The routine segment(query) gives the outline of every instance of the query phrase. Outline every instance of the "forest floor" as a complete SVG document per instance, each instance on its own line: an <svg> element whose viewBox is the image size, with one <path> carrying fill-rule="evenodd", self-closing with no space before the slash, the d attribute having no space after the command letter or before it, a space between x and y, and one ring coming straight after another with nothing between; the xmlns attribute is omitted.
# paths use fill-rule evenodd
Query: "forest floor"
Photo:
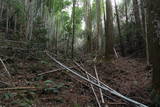
<svg viewBox="0 0 160 107"><path fill-rule="evenodd" d="M4 82L8 84L12 83L15 86L19 88L13 90L12 87L7 85L3 83L0 83L0 106L11 107L17 106L28 107L32 106L35 107L97 107L96 100L92 91L86 84L75 76L71 74L65 70L57 70L61 68L50 59L45 56L41 55L43 56L36 58L31 55L27 59L19 58L15 57L16 55L12 57L5 57L1 55L6 66L11 75L12 78L9 78L2 65L0 65L0 70L1 72L0 77L0 81ZM95 62L92 57L85 56L76 61L82 63L84 68L90 73L95 76L94 65L96 65L98 73L100 80L117 91L128 97L147 105L151 103L150 97L151 89L151 74L149 70L146 66L144 59L140 58L124 58L114 59L110 61L101 61ZM105 102L110 107L131 107L127 103L116 97L108 93L104 96ZM58 60L62 62L73 69L78 72L82 72L75 65L72 60L66 60L62 57L58 57ZM56 71L51 73L45 74L40 74L51 70L55 70ZM97 94L100 99L98 88L95 87ZM27 89L20 89L25 88Z"/></svg>

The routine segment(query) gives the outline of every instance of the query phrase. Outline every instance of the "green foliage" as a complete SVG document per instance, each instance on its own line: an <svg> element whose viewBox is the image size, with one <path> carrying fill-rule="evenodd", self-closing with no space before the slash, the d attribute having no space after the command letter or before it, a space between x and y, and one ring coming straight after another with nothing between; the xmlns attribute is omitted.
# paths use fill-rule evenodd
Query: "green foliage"
<svg viewBox="0 0 160 107"><path fill-rule="evenodd" d="M36 93L32 91L26 91L23 93L18 93L16 96L16 101L13 102L13 103L22 107L32 107L32 106L35 101L36 95Z"/></svg>
<svg viewBox="0 0 160 107"><path fill-rule="evenodd" d="M39 17L38 17L34 25L34 27L33 32L34 36L32 40L33 42L45 44L48 40L45 35L47 34L47 30L43 25L42 19Z"/></svg>
<svg viewBox="0 0 160 107"><path fill-rule="evenodd" d="M6 93L2 94L1 98L5 100L9 100L9 99L14 97L14 95L13 94L8 92L9 93Z"/></svg>
<svg viewBox="0 0 160 107"><path fill-rule="evenodd" d="M43 74L42 76L37 76L37 77L32 79L32 81L35 81L33 82L38 81L45 79L44 78ZM35 87L40 87L40 85L39 84L35 84Z"/></svg>
<svg viewBox="0 0 160 107"><path fill-rule="evenodd" d="M0 100L9 101L9 105L10 105L11 103L12 106L25 107L32 107L35 100L35 92L31 91L26 91L23 93L14 93L14 94L9 92L5 93L2 94L0 98L2 99ZM6 103L5 104L6 107L8 104Z"/></svg>
<svg viewBox="0 0 160 107"><path fill-rule="evenodd" d="M2 0L3 2L7 4L7 6L12 8L12 10L10 10L14 13L13 14L18 16L19 17L19 21L20 23L24 23L26 21L27 13L25 9L25 5L23 0Z"/></svg>
<svg viewBox="0 0 160 107"><path fill-rule="evenodd" d="M15 11L15 13L18 13L20 15L25 15L25 7L23 1L24 0L3 0L1 1L6 2L8 6L12 7Z"/></svg>
<svg viewBox="0 0 160 107"><path fill-rule="evenodd" d="M39 70L39 66L36 64L31 64L30 69L29 67L29 72L34 73L38 71Z"/></svg>
<svg viewBox="0 0 160 107"><path fill-rule="evenodd" d="M91 14L92 19L92 23L95 24L96 22L96 18L97 18L95 14L96 12L96 1L94 1L92 5Z"/></svg>
<svg viewBox="0 0 160 107"><path fill-rule="evenodd" d="M78 104L74 104L74 107L82 107Z"/></svg>
<svg viewBox="0 0 160 107"><path fill-rule="evenodd" d="M15 103L19 105L21 107L32 107L33 102L34 101L26 98L22 98L24 99L21 99L16 102Z"/></svg>
<svg viewBox="0 0 160 107"><path fill-rule="evenodd" d="M51 80L47 80L43 82L46 84L44 85L48 86L54 82Z"/></svg>
<svg viewBox="0 0 160 107"><path fill-rule="evenodd" d="M51 80L46 80L45 82L45 86L46 88L44 90L45 93L49 94L50 93L57 94L61 91L59 90L65 86L65 84L61 83L57 84L53 84L55 83Z"/></svg>
<svg viewBox="0 0 160 107"><path fill-rule="evenodd" d="M63 11L61 10L65 8L70 5L71 5L71 2L70 1L62 0L45 0L45 4L48 8L48 9L51 13L52 9L54 13L56 13L60 11Z"/></svg>

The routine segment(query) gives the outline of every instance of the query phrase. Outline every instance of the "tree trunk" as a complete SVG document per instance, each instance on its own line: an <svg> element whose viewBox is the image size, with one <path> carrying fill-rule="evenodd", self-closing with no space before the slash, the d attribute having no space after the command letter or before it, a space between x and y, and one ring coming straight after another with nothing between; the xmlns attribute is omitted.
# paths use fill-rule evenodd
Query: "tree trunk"
<svg viewBox="0 0 160 107"><path fill-rule="evenodd" d="M128 11L127 0L125 0L125 12L126 24L127 27L126 27L128 30ZM130 44L129 41L130 43L130 36L132 36L128 34L126 35L127 43ZM130 46L129 45L129 47L130 47Z"/></svg>
<svg viewBox="0 0 160 107"><path fill-rule="evenodd" d="M73 59L74 55L74 43L75 29L75 10L76 0L73 0L73 4L72 13L72 24L73 28L72 31L73 29L72 34L72 47L71 51L73 52L71 52L72 56Z"/></svg>
<svg viewBox="0 0 160 107"><path fill-rule="evenodd" d="M17 15L15 15L14 20L14 33L16 33L17 29Z"/></svg>
<svg viewBox="0 0 160 107"><path fill-rule="evenodd" d="M146 48L145 49L146 53L146 57L147 61L146 60L148 67L149 65L149 54L148 50L149 52L148 47L148 43L147 30L147 15L146 11L145 4L144 0L140 0L141 14L142 19L141 17L142 22L141 20L142 24L142 26L143 34L145 38L145 42Z"/></svg>
<svg viewBox="0 0 160 107"><path fill-rule="evenodd" d="M0 9L1 7L0 12L0 20L2 20L3 13L4 7L3 6L4 4L2 0L1 2L1 6Z"/></svg>
<svg viewBox="0 0 160 107"><path fill-rule="evenodd" d="M126 21L126 25L128 25L128 11L127 0L125 0L125 13Z"/></svg>
<svg viewBox="0 0 160 107"><path fill-rule="evenodd" d="M120 24L119 15L118 9L117 5L116 0L114 0L115 4L116 15L118 28L119 36L120 44L121 54L124 58L125 54L124 47L123 40L121 32Z"/></svg>
<svg viewBox="0 0 160 107"><path fill-rule="evenodd" d="M113 16L112 9L112 5L110 0L106 0L106 14L105 27L106 25L105 29L105 33L106 41L105 46L106 44L105 49L105 57L108 58L112 57L113 53L114 55L113 44L113 37L114 39L113 34L114 36L113 31Z"/></svg>
<svg viewBox="0 0 160 107"><path fill-rule="evenodd" d="M55 30L55 52L57 56L58 53L58 31L59 25L59 21L57 21L55 25L56 25Z"/></svg>
<svg viewBox="0 0 160 107"><path fill-rule="evenodd" d="M148 17L146 10L146 8L144 12L145 12L145 35L146 49L146 55L147 65L149 66L150 65L149 52L148 38L148 36L147 31L148 33L147 28L147 15Z"/></svg>
<svg viewBox="0 0 160 107"><path fill-rule="evenodd" d="M149 47L150 59L151 63L153 66L152 80L153 90L153 96L152 100L153 98L154 107L160 107L160 64L159 66L160 62L160 11L159 13L160 9L160 0L147 0L147 7L148 21L147 19L148 23L148 37Z"/></svg>
<svg viewBox="0 0 160 107"><path fill-rule="evenodd" d="M90 52L91 50L92 45L91 44L92 30L92 23L91 14L91 10L90 1L89 0L85 0L84 2L85 12L86 13L85 16L86 32L87 40L87 52Z"/></svg>
<svg viewBox="0 0 160 107"><path fill-rule="evenodd" d="M6 20L6 33L5 31L6 35L6 39L9 39L9 31L8 33L9 29L9 7L7 7Z"/></svg>
<svg viewBox="0 0 160 107"><path fill-rule="evenodd" d="M145 23L145 14L144 1L142 0L140 0L140 4L141 16L141 28L143 32L143 35L145 35L145 26L146 28Z"/></svg>
<svg viewBox="0 0 160 107"><path fill-rule="evenodd" d="M97 33L96 38L97 42L96 45L96 49L99 51L101 51L102 44L101 46L102 42L102 26L101 13L101 0L96 0L96 6L97 20Z"/></svg>
<svg viewBox="0 0 160 107"><path fill-rule="evenodd" d="M142 31L141 23L140 14L138 0L133 0L133 8L134 14L136 25L136 33L137 43L136 48L143 48L143 35L140 33L144 31Z"/></svg>
<svg viewBox="0 0 160 107"><path fill-rule="evenodd" d="M106 27L106 22L105 24L106 18L106 13L105 2L106 1L102 0L102 4L103 14L103 22L104 22L102 26L104 26L104 30L102 36L103 34L102 39L102 47L100 48L102 48L101 52L104 53L105 53L105 49L106 43L105 45L106 42L105 35L104 35Z"/></svg>

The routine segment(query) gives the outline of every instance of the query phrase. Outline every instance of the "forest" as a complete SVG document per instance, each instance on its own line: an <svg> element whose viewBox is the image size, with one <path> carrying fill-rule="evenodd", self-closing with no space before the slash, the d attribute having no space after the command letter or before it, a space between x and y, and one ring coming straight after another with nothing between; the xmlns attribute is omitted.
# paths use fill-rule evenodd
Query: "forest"
<svg viewBox="0 0 160 107"><path fill-rule="evenodd" d="M160 107L160 0L0 0L0 107Z"/></svg>

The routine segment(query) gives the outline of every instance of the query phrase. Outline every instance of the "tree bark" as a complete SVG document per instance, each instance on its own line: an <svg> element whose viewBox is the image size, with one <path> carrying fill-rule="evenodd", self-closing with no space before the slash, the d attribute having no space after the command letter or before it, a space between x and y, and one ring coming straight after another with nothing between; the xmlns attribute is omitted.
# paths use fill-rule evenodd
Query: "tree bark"
<svg viewBox="0 0 160 107"><path fill-rule="evenodd" d="M14 31L16 34L17 28L17 15L15 15L14 18Z"/></svg>
<svg viewBox="0 0 160 107"><path fill-rule="evenodd" d="M2 20L3 13L4 7L3 8L4 4L2 0L1 2L1 6L0 9L1 7L0 12L0 20Z"/></svg>
<svg viewBox="0 0 160 107"><path fill-rule="evenodd" d="M7 7L6 20L6 33L5 31L6 35L6 39L10 38L9 37L9 7Z"/></svg>
<svg viewBox="0 0 160 107"><path fill-rule="evenodd" d="M71 52L72 56L73 59L74 55L74 43L75 29L75 10L76 0L73 0L73 4L72 13L72 28L73 26L72 33L72 47L71 51L73 52Z"/></svg>
<svg viewBox="0 0 160 107"><path fill-rule="evenodd" d="M153 97L152 100L153 98L154 107L160 107L160 68L159 64L160 60L160 11L159 13L160 9L160 1L158 0L147 0L147 7L148 21L147 19L148 23L148 37L149 47L150 61L153 67L152 78L153 93Z"/></svg>
<svg viewBox="0 0 160 107"><path fill-rule="evenodd" d="M84 2L85 14L86 12L85 17L86 30L87 42L87 52L90 52L92 47L92 43L91 45L92 41L91 43L92 31L92 23L91 14L91 10L90 1L89 0L85 0Z"/></svg>
<svg viewBox="0 0 160 107"><path fill-rule="evenodd" d="M97 38L96 36L97 44L96 42L97 47L96 45L98 51L101 51L101 46L102 48L101 42L102 44L102 26L101 13L101 0L96 0L96 6L97 20Z"/></svg>
<svg viewBox="0 0 160 107"><path fill-rule="evenodd" d="M143 35L145 38L145 44L146 48L145 46L146 56L146 58L147 62L146 60L148 67L149 65L149 54L148 50L149 52L148 47L148 43L147 30L147 19L146 6L144 5L146 5L144 0L140 0L140 4L141 14L142 19L141 17L141 25L143 33Z"/></svg>
<svg viewBox="0 0 160 107"><path fill-rule="evenodd" d="M128 11L127 0L125 0L125 13L126 21L126 25L128 25Z"/></svg>
<svg viewBox="0 0 160 107"><path fill-rule="evenodd" d="M114 39L113 34L114 36L113 31L113 18L112 5L110 0L106 0L106 13L105 28L105 33L106 41L105 46L106 44L105 49L105 57L107 58L112 57L113 53L114 55L113 44L113 37Z"/></svg>

